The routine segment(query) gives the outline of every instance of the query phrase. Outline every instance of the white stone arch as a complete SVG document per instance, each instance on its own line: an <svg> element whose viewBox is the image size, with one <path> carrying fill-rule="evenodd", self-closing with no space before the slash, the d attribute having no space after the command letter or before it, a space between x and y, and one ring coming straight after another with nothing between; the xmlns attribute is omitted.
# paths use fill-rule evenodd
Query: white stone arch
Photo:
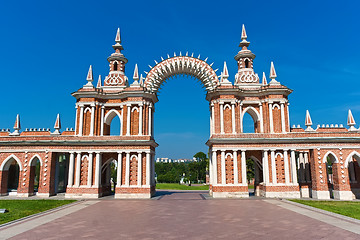
<svg viewBox="0 0 360 240"><path fill-rule="evenodd" d="M278 152L275 154L275 160L279 155L283 160L284 157L282 153Z"/></svg>
<svg viewBox="0 0 360 240"><path fill-rule="evenodd" d="M20 159L13 154L12 154L6 158L2 163L0 167L1 172L2 171L6 171L9 170L10 164L8 163L10 163L12 159L16 161L18 163L20 171L22 171L23 170Z"/></svg>
<svg viewBox="0 0 360 240"><path fill-rule="evenodd" d="M122 117L120 113L115 109L111 109L111 110L107 112L104 118L104 123L108 125L110 125L112 121L115 116L118 116L120 120L121 125L122 123Z"/></svg>
<svg viewBox="0 0 360 240"><path fill-rule="evenodd" d="M344 164L346 168L348 167L349 163L353 161L353 157L355 156L359 158L360 160L360 153L356 152L358 151L355 151L351 152L345 161L345 164ZM360 161L358 161L359 167L360 165Z"/></svg>
<svg viewBox="0 0 360 240"><path fill-rule="evenodd" d="M231 153L226 153L225 155L225 159L229 156L232 158L230 159L235 159L233 158L233 154Z"/></svg>
<svg viewBox="0 0 360 240"><path fill-rule="evenodd" d="M280 107L276 102L274 105L273 103L272 109L276 109L274 108L280 109Z"/></svg>
<svg viewBox="0 0 360 240"><path fill-rule="evenodd" d="M261 118L259 113L254 107L250 106L245 108L241 115L241 132L243 132L243 122L244 122L243 120L246 113L248 113L252 118L254 122L255 125L258 121L260 125L261 123Z"/></svg>
<svg viewBox="0 0 360 240"><path fill-rule="evenodd" d="M231 109L231 108L230 104L226 104L224 107L224 111L225 110L228 108L230 111Z"/></svg>
<svg viewBox="0 0 360 240"><path fill-rule="evenodd" d="M254 156L251 156L248 158L252 159L259 168L261 171L262 169L262 165L261 161Z"/></svg>
<svg viewBox="0 0 360 240"><path fill-rule="evenodd" d="M84 113L87 113L89 110L90 114L92 111L90 107L86 107L84 111Z"/></svg>
<svg viewBox="0 0 360 240"><path fill-rule="evenodd" d="M136 111L139 112L139 111L138 107L134 106L131 111L132 112Z"/></svg>
<svg viewBox="0 0 360 240"><path fill-rule="evenodd" d="M329 155L333 156L335 160L334 163L339 163L339 161L336 155L336 153L335 155L332 151L328 151L324 156L323 159L323 163L326 163L327 162L327 158Z"/></svg>
<svg viewBox="0 0 360 240"><path fill-rule="evenodd" d="M33 162L36 158L39 160L40 164L41 167L43 165L41 157L37 154L36 154L30 159L29 164L29 166L32 166Z"/></svg>
<svg viewBox="0 0 360 240"><path fill-rule="evenodd" d="M130 156L130 162L135 156L136 161L138 161L138 156L134 154Z"/></svg>
<svg viewBox="0 0 360 240"><path fill-rule="evenodd" d="M116 166L119 166L117 164L117 160L112 157L111 156L108 160L103 163L101 169L102 173L105 171L107 166L112 162L116 162Z"/></svg>
<svg viewBox="0 0 360 240"><path fill-rule="evenodd" d="M153 93L157 93L162 83L171 77L182 74L192 76L196 78L202 82L205 88L208 92L214 91L219 84L219 79L215 72L209 64L199 58L191 57L193 56L176 56L163 60L155 65L146 76L144 83L145 88L149 91Z"/></svg>

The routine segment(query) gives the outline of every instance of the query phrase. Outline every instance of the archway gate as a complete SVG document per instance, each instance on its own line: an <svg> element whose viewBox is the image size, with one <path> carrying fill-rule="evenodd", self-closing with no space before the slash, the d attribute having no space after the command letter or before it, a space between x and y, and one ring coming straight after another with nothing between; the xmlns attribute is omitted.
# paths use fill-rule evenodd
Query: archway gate
<svg viewBox="0 0 360 240"><path fill-rule="evenodd" d="M338 161L333 161L333 196L338 199L350 199L360 195L360 188L357 182L359 169L360 135L350 111L348 119L349 129L340 126L312 128L310 113L306 115L305 130L299 127L290 127L289 106L288 95L293 91L276 81L275 67L271 62L269 83L264 73L261 82L253 67L255 55L250 51L245 30L243 27L240 45L241 49L235 57L238 68L232 83L225 63L219 76L207 61L188 54L169 57L156 62L144 78L139 73L136 64L131 85L125 73L125 67L128 61L123 54L119 30L117 33L113 47L115 51L108 57L109 73L103 80L100 75L97 84L93 84L94 80L92 66L88 71L86 84L71 95L76 98L75 130L69 129L60 133L61 126L58 114L53 131L42 129L30 129L20 132L20 118L17 116L13 132L5 131L0 132L0 194L8 194L5 185L10 161L16 161L20 167L18 195L27 196L34 194L31 185L31 160L35 155L41 163L38 194L47 196L56 194L58 181L66 185L66 197L87 197L92 198L110 194L111 190L110 162L117 166L116 175L115 198L149 198L155 193L154 168L155 148L159 145L155 142L153 124L158 91L162 84L174 75L188 75L200 80L207 92L206 99L209 103L210 115L210 137L208 141L210 162L210 192L213 197L249 197L246 160L250 159L254 162L256 170L256 194L267 197L299 197L330 198L328 179L325 173L326 163L323 159L330 154ZM244 133L243 119L246 114L250 115L254 122L254 133ZM110 136L111 122L116 118L120 119L120 133L116 136ZM67 177L66 181L58 179L59 167L63 173L59 175ZM351 165L350 175L346 169ZM59 165L61 155L64 161Z"/></svg>

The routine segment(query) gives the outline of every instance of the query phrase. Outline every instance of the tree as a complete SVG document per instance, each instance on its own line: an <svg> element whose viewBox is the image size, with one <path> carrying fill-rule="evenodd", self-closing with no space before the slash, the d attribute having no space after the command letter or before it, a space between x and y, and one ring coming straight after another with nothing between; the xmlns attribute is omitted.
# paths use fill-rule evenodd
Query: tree
<svg viewBox="0 0 360 240"><path fill-rule="evenodd" d="M255 175L255 171L254 160L253 160L250 158L246 160L246 164L247 176L248 183L253 179Z"/></svg>
<svg viewBox="0 0 360 240"><path fill-rule="evenodd" d="M203 161L207 159L208 159L206 154L203 152L199 152L197 153L192 157L196 158L196 159L198 162Z"/></svg>

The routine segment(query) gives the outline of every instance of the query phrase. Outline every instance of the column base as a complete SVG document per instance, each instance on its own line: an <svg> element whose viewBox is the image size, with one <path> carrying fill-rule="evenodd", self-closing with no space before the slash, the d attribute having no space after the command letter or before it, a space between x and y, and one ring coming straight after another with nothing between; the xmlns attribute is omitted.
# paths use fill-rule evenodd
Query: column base
<svg viewBox="0 0 360 240"><path fill-rule="evenodd" d="M259 193L260 191L260 196L268 198L300 198L300 190L298 185L269 185L261 185L260 183L260 188Z"/></svg>
<svg viewBox="0 0 360 240"><path fill-rule="evenodd" d="M341 200L353 200L354 198L354 196L352 192L350 191L345 191L333 190L334 199Z"/></svg>
<svg viewBox="0 0 360 240"><path fill-rule="evenodd" d="M300 189L301 198L310 198L311 196L311 187L310 189L308 185L302 185L301 184Z"/></svg>
<svg viewBox="0 0 360 240"><path fill-rule="evenodd" d="M115 193L115 198L118 199L150 199L152 195L150 194L152 193Z"/></svg>
<svg viewBox="0 0 360 240"><path fill-rule="evenodd" d="M328 191L321 191L313 190L311 191L312 195L312 198L315 199L330 199L330 192Z"/></svg>
<svg viewBox="0 0 360 240"><path fill-rule="evenodd" d="M237 185L229 186L223 185L225 186L212 186L212 197L215 198L247 198L249 197L248 186L246 185Z"/></svg>
<svg viewBox="0 0 360 240"><path fill-rule="evenodd" d="M97 198L101 197L101 189L99 188L94 188L85 186L83 187L67 187L65 195L65 198Z"/></svg>
<svg viewBox="0 0 360 240"><path fill-rule="evenodd" d="M115 190L115 198L122 199L130 199L128 198L137 199L135 198L142 199L146 198L148 199L152 197L155 193L155 192L152 187L148 186L144 187L140 186L122 186L120 187L116 187Z"/></svg>

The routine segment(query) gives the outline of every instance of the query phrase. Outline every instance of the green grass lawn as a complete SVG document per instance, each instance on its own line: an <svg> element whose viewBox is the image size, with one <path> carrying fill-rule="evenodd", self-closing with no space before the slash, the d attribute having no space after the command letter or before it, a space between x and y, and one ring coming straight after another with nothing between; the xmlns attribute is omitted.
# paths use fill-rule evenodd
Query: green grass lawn
<svg viewBox="0 0 360 240"><path fill-rule="evenodd" d="M325 201L305 200L301 200L293 199L289 201L291 201L303 204L321 209L339 214L358 219L360 220L360 202L339 201Z"/></svg>
<svg viewBox="0 0 360 240"><path fill-rule="evenodd" d="M176 183L157 183L156 185L156 189L160 189L175 190L209 190L209 186L208 185L194 186L181 185Z"/></svg>
<svg viewBox="0 0 360 240"><path fill-rule="evenodd" d="M0 224L8 222L28 216L34 214L48 210L54 208L67 204L74 202L76 200L0 200L0 209L6 209L10 212L0 213Z"/></svg>

